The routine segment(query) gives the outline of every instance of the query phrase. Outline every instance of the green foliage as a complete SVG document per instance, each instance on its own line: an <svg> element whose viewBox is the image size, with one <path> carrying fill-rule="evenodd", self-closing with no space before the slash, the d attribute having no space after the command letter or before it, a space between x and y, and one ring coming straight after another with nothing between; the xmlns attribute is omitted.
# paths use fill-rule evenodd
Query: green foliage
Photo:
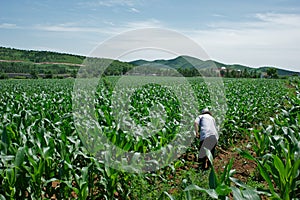
<svg viewBox="0 0 300 200"><path fill-rule="evenodd" d="M0 79L8 79L8 75L6 73L2 73L1 71L0 75Z"/></svg>
<svg viewBox="0 0 300 200"><path fill-rule="evenodd" d="M285 87L285 81L281 80L275 80L237 79L229 79L224 82L226 90L226 94L228 109L227 114L222 127L222 134L219 140L219 144L225 148L246 137L249 131L258 127L262 124L267 124L270 122L269 117L273 116L275 112L279 112L285 101L285 97L288 91Z"/></svg>
<svg viewBox="0 0 300 200"><path fill-rule="evenodd" d="M89 155L83 147L79 138L74 129L71 111L71 98L72 80L62 80L58 83L53 80L39 80L33 81L25 80L21 82L16 80L10 80L6 82L1 82L1 87L6 88L1 98L6 100L0 103L1 116L0 130L1 128L0 158L0 168L1 166L0 179L1 185L0 194L5 197L15 199L23 199L27 198L36 199L40 199L47 194L49 198L54 194L61 199L71 196L71 191L76 191L77 196L84 199L88 196L92 196L93 190L89 189L93 183L96 176L106 180L107 178L100 163L89 156ZM102 180L93 186L102 189L106 188ZM57 182L59 187L56 188L52 187L52 182ZM96 195L100 197L104 195L109 195L104 193Z"/></svg>
<svg viewBox="0 0 300 200"><path fill-rule="evenodd" d="M11 74L14 73L19 73L20 75L25 74L29 74L34 78L36 78L39 74L43 74L50 70L51 71L55 74L66 74L70 73L74 71L74 67L76 71L78 70L79 66L72 66L65 64L38 64L30 62L0 62L0 68L3 73Z"/></svg>
<svg viewBox="0 0 300 200"><path fill-rule="evenodd" d="M299 113L300 101L299 96L289 100L292 106L289 110L282 110L282 113L271 119L274 124L271 125L260 134L259 131L255 131L255 140L257 143L253 145L258 157L256 158L246 152L240 152L244 157L256 161L260 173L264 180L268 183L271 196L276 199L289 199L298 198L300 174L300 149L299 142L300 140L298 118L299 120Z"/></svg>
<svg viewBox="0 0 300 200"><path fill-rule="evenodd" d="M81 64L85 58L84 56L80 56L68 54L52 52L48 51L40 51L26 50L22 50L10 48L0 47L0 60L10 60L23 61L39 63L42 62L60 62L76 64Z"/></svg>
<svg viewBox="0 0 300 200"><path fill-rule="evenodd" d="M34 70L33 70L30 72L31 78L36 79L38 78L38 75L36 71Z"/></svg>
<svg viewBox="0 0 300 200"><path fill-rule="evenodd" d="M268 68L266 72L267 72L267 75L271 78L278 78L278 73L276 68Z"/></svg>
<svg viewBox="0 0 300 200"><path fill-rule="evenodd" d="M225 198L232 195L238 199L246 199L257 198L257 191L233 178L232 160L226 165L223 172L218 173L212 169L209 174L191 169L187 170L183 167L189 166L188 162L182 159L178 159L159 171L137 175L124 172L105 166L102 161L98 161L84 146L75 128L72 113L72 101L73 79L55 80L45 79L35 80L1 80L0 85L1 89L0 114L0 199L33 199L50 198L55 194L58 199L76 198L81 199L141 199L145 198L180 199L206 198L211 197ZM300 119L299 110L299 80L289 80L295 90L297 97L289 98L285 80L226 79L224 83L226 91L228 110L220 130L220 145L225 146L236 143L240 139L252 132L255 143L251 144L257 154L255 158L245 154L248 158L257 161L261 176L268 185L268 193L274 197L286 199L299 198L299 152L299 123ZM100 126L105 127L104 132L111 142L127 151L146 152L156 150L169 143L176 134L177 128L176 121L180 120L179 102L171 90L177 87L176 77L171 78L174 82L170 89L154 84L149 84L137 90L129 97L131 105L130 116L139 124L156 123L150 116L150 108L159 102L166 112L166 132L160 131L148 138L137 141L132 137L118 129L111 113L112 109L110 99L119 77L105 77L97 89L95 102L96 112ZM198 78L188 78L199 103L199 109L211 105L211 99L204 81ZM216 113L217 122L221 121ZM289 196L283 196L287 192Z"/></svg>
<svg viewBox="0 0 300 200"><path fill-rule="evenodd" d="M143 65L148 66L161 65L169 67L169 69L159 67L155 70L152 69L150 74L153 74L161 76L178 76L178 73L173 73L175 68L182 76L189 77L201 76L210 77L216 77L220 76L230 78L259 78L261 74L266 72L271 78L278 78L278 76L284 76L299 75L299 73L291 71L273 68L263 67L258 69L236 64L228 65L211 60L204 61L199 59L188 56L180 56L176 58L168 60L158 60L152 61L138 60L127 63L115 60L89 58L87 59L83 56L45 51L22 50L2 47L0 47L0 60L5 60L0 62L0 72L7 73L24 73L29 74L34 70L39 74L43 74L49 70L50 70L55 74L67 74L72 77L74 77L74 70L77 71L84 62L90 63L95 61L99 64L108 61L112 64L105 70L104 74L109 76L113 75L114 76L123 75L127 73L134 74L135 65L140 67ZM85 77L90 77L99 74L99 70L94 70L86 73ZM149 69L146 67L143 71L149 75ZM226 70L219 70L225 66ZM138 73L139 76L144 74Z"/></svg>
<svg viewBox="0 0 300 200"><path fill-rule="evenodd" d="M218 175L215 170L213 166L213 159L212 155L210 151L206 149L206 153L212 166L211 169L209 176L209 189L202 188L196 185L190 185L186 187L185 191L196 190L203 192L206 192L211 198L216 199L229 199L230 194L232 193L234 199L239 199L243 200L247 199L251 200L256 199L260 199L258 195L258 193L255 189L245 185L232 176L235 172L235 170L232 170L233 163L233 159L232 158L226 166L225 165L224 171L220 174ZM235 186L231 185L235 183Z"/></svg>

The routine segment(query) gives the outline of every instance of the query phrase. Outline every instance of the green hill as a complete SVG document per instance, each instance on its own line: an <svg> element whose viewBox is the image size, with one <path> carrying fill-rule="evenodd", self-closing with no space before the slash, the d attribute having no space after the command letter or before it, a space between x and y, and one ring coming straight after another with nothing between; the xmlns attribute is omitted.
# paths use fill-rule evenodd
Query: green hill
<svg viewBox="0 0 300 200"><path fill-rule="evenodd" d="M78 70L83 64L86 60L86 56L82 56L55 52L43 51L23 50L10 48L0 47L0 77L30 77L34 76L47 77L51 77L55 76L62 77L66 77L75 76ZM91 63L95 66L103 66L103 63L110 63L110 67L105 70L104 75L122 75L134 66L128 63L115 60L113 61L109 59L99 58L91 58L87 62ZM86 72L87 76L91 72ZM98 70L94 70L94 72Z"/></svg>
<svg viewBox="0 0 300 200"><path fill-rule="evenodd" d="M69 76L74 76L87 58L84 56L46 51L23 50L11 48L0 47L0 74L6 74L12 77L16 74L21 75L26 73L26 77L30 77L30 74L35 74L43 76L47 74ZM257 77L263 74L265 74L270 67L252 68L247 66L236 64L226 64L211 60L202 60L188 56L181 56L167 60L160 59L152 61L142 60L138 60L130 62L123 62L116 60L112 62L110 66L104 73L106 75L122 75L129 71L134 74L132 70L136 66L144 65L145 73L148 71L147 66L157 66L158 70L151 74L172 76L175 74L165 69L161 71L160 67L164 65L177 70L180 73L185 76L199 76L199 70L203 76L217 76L221 69L227 73L229 78L229 73L232 73L231 77L239 77L239 73L248 73L250 77ZM300 75L300 73L277 68L277 72L279 76L285 76ZM99 66L109 60L102 58L93 58L93 63Z"/></svg>
<svg viewBox="0 0 300 200"><path fill-rule="evenodd" d="M16 49L12 48L0 47L0 60L5 60L24 61L38 63L47 62L60 63L81 64L85 58L84 56L74 55L70 54L53 52L47 51L24 50Z"/></svg>
<svg viewBox="0 0 300 200"><path fill-rule="evenodd" d="M187 56L180 56L173 59L167 60L158 60L150 61L142 60L138 60L130 62L132 64L136 66L141 65L158 64L162 64L172 68L179 69L188 69L195 68L199 70L218 69L222 69L220 68L224 67L229 70L242 71L254 72L258 74L265 73L267 72L268 68L275 68L273 67L269 67L253 68L246 66L238 64L226 64L211 60L208 60L204 61L193 57ZM300 72L291 71L282 69L276 68L279 76L285 76L300 75Z"/></svg>

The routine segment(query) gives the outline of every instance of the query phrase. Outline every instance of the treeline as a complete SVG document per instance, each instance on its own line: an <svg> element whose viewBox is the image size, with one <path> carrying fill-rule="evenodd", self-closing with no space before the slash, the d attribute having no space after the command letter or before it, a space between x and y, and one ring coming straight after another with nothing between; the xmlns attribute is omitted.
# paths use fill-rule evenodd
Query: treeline
<svg viewBox="0 0 300 200"><path fill-rule="evenodd" d="M248 70L246 67L242 70L231 68L205 68L197 69L194 67L182 67L175 69L165 65L150 63L152 64L137 66L129 63L116 60L95 58L86 58L84 61L77 65L72 64L60 63L44 64L27 61L26 62L12 61L4 61L0 62L0 79L11 78L15 78L16 73L18 77L22 76L26 78L34 78L73 77L75 78L78 74L80 78L97 77L101 74L107 76L121 76L126 74L131 75L141 75L164 76L176 76L193 77L197 76L212 77L241 78L258 78L263 77L278 78L277 69L273 68L269 68L262 72L255 70Z"/></svg>
<svg viewBox="0 0 300 200"><path fill-rule="evenodd" d="M179 56L176 58L168 60L161 60L149 61L141 60L133 61L128 63L115 60L99 58L87 58L83 56L45 51L21 50L12 48L0 47L0 78L10 78L12 73L21 76L25 73L27 78L45 77L45 73L49 77L54 77L58 75L61 77L76 77L78 71L83 63L89 67L83 67L83 71L80 71L80 76L84 77L97 76L101 73L101 74L109 76L118 76L126 74L135 75L175 76L195 77L196 76L215 77L238 78L258 78L262 77L271 78L277 78L285 76L298 76L300 73L279 69L272 67L264 67L257 69L251 68L241 65L228 65L211 60L204 61L188 56Z"/></svg>
<svg viewBox="0 0 300 200"><path fill-rule="evenodd" d="M60 77L75 77L78 69L80 67L76 66L71 66L59 64L37 64L30 62L0 62L0 79L13 78L40 78L38 77L45 78L52 78L57 76L60 75Z"/></svg>
<svg viewBox="0 0 300 200"><path fill-rule="evenodd" d="M118 76L123 75L134 67L133 65L128 63L115 60L101 58L88 58L82 63L83 65L78 74L80 78L94 77L98 77L99 75L112 76Z"/></svg>
<svg viewBox="0 0 300 200"><path fill-rule="evenodd" d="M244 70L240 70L230 69L226 68L225 70L220 70L220 74L222 77L231 78L259 78L263 76L263 74L258 72L255 70L248 70L246 67Z"/></svg>
<svg viewBox="0 0 300 200"><path fill-rule="evenodd" d="M131 70L134 66L131 64L115 60L105 59L91 58L87 58L82 64L78 65L56 64L41 64L29 62L0 62L0 79L14 78L16 73L19 79L23 76L23 78L37 78L70 77L76 77L79 69L80 71L80 77L84 78L87 77L97 77L100 73L107 76L117 76L122 75Z"/></svg>
<svg viewBox="0 0 300 200"><path fill-rule="evenodd" d="M0 47L0 60L8 60L23 61L39 63L42 62L61 62L76 64L81 64L85 58L84 56L75 55L45 51L24 50L21 50L12 48Z"/></svg>
<svg viewBox="0 0 300 200"><path fill-rule="evenodd" d="M49 71L50 71L55 74L61 74L70 73L75 70L76 71L77 71L79 67L77 66L71 66L59 64L38 64L27 62L0 62L0 72L5 73L30 73L33 71L35 71L37 73L45 73Z"/></svg>
<svg viewBox="0 0 300 200"><path fill-rule="evenodd" d="M269 67L271 68L268 68L264 71L258 71L254 69L250 70L249 70L246 68L242 70L228 69L230 68L222 69L220 71L220 76L228 78L279 78L278 71L276 68Z"/></svg>
<svg viewBox="0 0 300 200"><path fill-rule="evenodd" d="M58 64L39 64L28 62L0 62L0 79L6 78L10 78L9 74L13 74L17 73L20 76L27 74L25 78L51 78L59 76L62 77L76 77L79 69L80 69L79 74L80 78L97 77L101 74L102 75L109 76L136 75L168 76L176 76L193 77L197 76L212 77L237 78L259 78L263 77L274 78L278 78L277 69L269 68L265 73L246 69L242 70L230 69L217 69L211 68L198 70L195 68L181 68L177 69L151 66L135 66L129 63L114 60L114 61L107 59L96 59L90 58L83 63L84 67L70 65Z"/></svg>

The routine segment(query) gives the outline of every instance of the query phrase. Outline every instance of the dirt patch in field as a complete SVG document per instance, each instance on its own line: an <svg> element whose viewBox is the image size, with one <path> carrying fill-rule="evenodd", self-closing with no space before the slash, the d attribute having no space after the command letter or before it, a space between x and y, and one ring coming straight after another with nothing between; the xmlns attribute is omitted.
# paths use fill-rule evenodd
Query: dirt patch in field
<svg viewBox="0 0 300 200"><path fill-rule="evenodd" d="M230 161L233 157L233 164L232 169L236 170L235 171L234 177L238 179L244 183L249 184L247 183L249 180L250 176L252 180L255 179L266 188L268 188L267 184L262 178L258 178L257 164L254 161L243 158L234 148L230 148L226 150L223 149L219 147L217 147L217 155L214 160L214 167L218 174L222 173L223 172L225 167ZM261 200L266 200L270 199L268 197L264 195L260 195ZM248 152L254 157L256 157L255 152L251 151ZM240 142L241 146L246 146L244 142ZM259 181L257 180L260 179ZM234 198L229 198L232 199Z"/></svg>
<svg viewBox="0 0 300 200"><path fill-rule="evenodd" d="M249 176L252 175L255 171L257 166L255 162L244 158L241 156L239 154L234 148L230 148L226 150L222 149L221 147L217 146L216 149L216 156L214 159L214 167L218 174L221 174L224 170L225 166L229 163L232 158L234 159L232 169L235 169L236 173L235 173L234 177L237 178L243 182L246 182ZM197 163L197 155L194 154L196 153L186 153L181 156L181 159L192 162L194 164L186 166L186 165L180 168L179 170L187 170L190 168L199 169L199 163ZM255 157L254 152L250 153ZM242 143L241 146L245 146Z"/></svg>
<svg viewBox="0 0 300 200"><path fill-rule="evenodd" d="M240 156L238 152L231 148L227 150L226 151L220 148L216 148L218 152L216 157L214 160L214 164L215 170L219 173L223 172L223 171L225 167L230 161L233 157L233 164L232 169L235 169L235 173L234 177L237 178L243 182L247 182L248 177L252 175L253 175L255 171L257 166L255 162L244 158Z"/></svg>

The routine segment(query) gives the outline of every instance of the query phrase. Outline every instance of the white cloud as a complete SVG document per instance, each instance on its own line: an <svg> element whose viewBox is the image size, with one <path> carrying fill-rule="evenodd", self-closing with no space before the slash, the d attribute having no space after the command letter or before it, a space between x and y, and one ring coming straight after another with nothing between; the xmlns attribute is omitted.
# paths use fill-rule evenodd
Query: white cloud
<svg viewBox="0 0 300 200"><path fill-rule="evenodd" d="M273 24L275 25L276 24L280 26L280 25L292 27L300 27L300 15L298 14L280 14L270 13L267 13L263 14L256 14L256 17L260 20L266 23Z"/></svg>
<svg viewBox="0 0 300 200"><path fill-rule="evenodd" d="M227 17L225 15L214 13L216 14L212 14L213 17L218 17L222 18Z"/></svg>
<svg viewBox="0 0 300 200"><path fill-rule="evenodd" d="M15 24L7 23L3 23L1 24L0 25L0 29L16 29L21 28L19 27Z"/></svg>
<svg viewBox="0 0 300 200"><path fill-rule="evenodd" d="M87 26L69 25L63 24L60 24L56 25L36 25L35 24L34 29L42 31L57 32L81 32L98 33L110 34L113 32L109 30L109 29L97 27Z"/></svg>
<svg viewBox="0 0 300 200"><path fill-rule="evenodd" d="M139 13L141 12L137 9L132 7L132 9L131 7L129 11L133 13Z"/></svg>
<svg viewBox="0 0 300 200"><path fill-rule="evenodd" d="M90 6L88 7L102 6L107 7L122 6L126 6L131 7L135 5L136 1L132 0L99 0L95 1L85 1L80 3L79 5Z"/></svg>
<svg viewBox="0 0 300 200"><path fill-rule="evenodd" d="M115 23L113 21L103 20L103 23L110 26L115 26Z"/></svg>
<svg viewBox="0 0 300 200"><path fill-rule="evenodd" d="M92 52L91 57L102 57L125 60L134 60L142 58L152 60L156 58L173 58L180 55L188 55L202 59L207 60L208 58L204 51L200 48L198 44L188 38L180 33L173 31L164 29L156 28L147 28L143 29L140 29L128 31L116 36L111 38L103 43Z"/></svg>
<svg viewBox="0 0 300 200"><path fill-rule="evenodd" d="M204 47L210 57L216 60L227 63L236 63L245 64L253 67L257 67L265 65L271 65L300 71L299 66L300 61L299 57L300 49L300 15L292 14L273 14L267 13L263 14L256 14L252 21L243 22L222 21L217 23L211 24L209 29L203 29L196 31L183 31L189 36Z"/></svg>
<svg viewBox="0 0 300 200"><path fill-rule="evenodd" d="M35 29L45 31L62 32L78 32L78 31L82 32L95 31L90 28L84 27L69 26L57 25L37 25L36 24Z"/></svg>
<svg viewBox="0 0 300 200"><path fill-rule="evenodd" d="M163 27L163 23L160 21L156 19L147 19L149 20L139 21L134 21L128 22L123 25L124 27L125 28L130 29L147 28L158 28Z"/></svg>
<svg viewBox="0 0 300 200"><path fill-rule="evenodd" d="M147 19L149 20L139 21L133 21L125 22L119 25L114 23L115 22L103 20L102 22L103 23L98 26L94 25L88 26L81 24L77 22L72 22L57 24L39 24L29 27L26 28L40 31L55 32L65 32L69 33L84 32L88 34L99 33L103 34L107 34L111 36L117 35L122 32L131 30L135 29L148 28L156 28L163 27L163 23L161 21L154 19Z"/></svg>

